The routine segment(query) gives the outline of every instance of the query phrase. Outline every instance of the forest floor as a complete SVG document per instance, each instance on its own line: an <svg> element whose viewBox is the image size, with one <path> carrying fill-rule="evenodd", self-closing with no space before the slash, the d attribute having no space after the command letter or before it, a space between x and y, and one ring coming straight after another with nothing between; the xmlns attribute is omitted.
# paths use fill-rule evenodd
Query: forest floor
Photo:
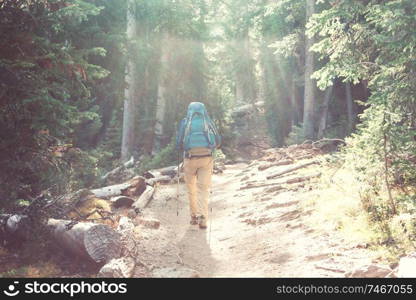
<svg viewBox="0 0 416 300"><path fill-rule="evenodd" d="M210 203L211 214L208 228L204 230L190 224L189 207L184 184L180 184L178 202L176 197L177 185L165 185L159 186L150 205L142 212L146 217L158 219L161 225L157 230L144 228L139 231L138 238L142 239L139 260L151 272L146 276L164 277L343 277L349 272L363 265L368 265L377 261L374 253L357 240L345 240L338 230L330 226L323 229L313 225L320 216L302 202L315 195L318 178L296 184L286 185L284 189L279 190L273 186L264 186L242 189L252 182L280 182L319 170L321 166L313 165L272 180L266 180L267 176L288 168L288 166L275 166L259 172L257 167L262 162L255 162L250 164L240 163L227 166L223 173L214 175ZM134 276L142 276L145 272L139 268Z"/></svg>

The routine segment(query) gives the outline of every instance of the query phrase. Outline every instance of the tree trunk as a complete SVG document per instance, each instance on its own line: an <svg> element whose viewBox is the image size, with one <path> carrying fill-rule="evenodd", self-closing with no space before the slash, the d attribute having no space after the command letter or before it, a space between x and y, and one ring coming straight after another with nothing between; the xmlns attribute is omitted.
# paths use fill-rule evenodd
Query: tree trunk
<svg viewBox="0 0 416 300"><path fill-rule="evenodd" d="M235 86L235 93L236 105L243 105L246 103L244 97L243 84L241 80L239 79L239 75L236 75Z"/></svg>
<svg viewBox="0 0 416 300"><path fill-rule="evenodd" d="M152 154L154 155L160 150L162 146L163 136L163 121L165 116L166 106L166 82L165 73L168 67L169 54L170 50L169 45L169 40L167 34L165 33L162 38L161 41L160 70L159 75L158 88L156 110L156 116L154 132L154 141L153 145Z"/></svg>
<svg viewBox="0 0 416 300"><path fill-rule="evenodd" d="M68 226L72 221L64 220L51 219L48 221L48 225L52 230L52 236L60 247L74 255L88 259L97 263L105 263L111 260L111 259L120 257L122 249L121 245L120 236L117 232L107 225L88 222L80 222L72 226Z"/></svg>
<svg viewBox="0 0 416 300"><path fill-rule="evenodd" d="M137 34L136 30L135 1L133 0L128 0L127 11L126 15L127 21L127 27L126 32L128 44L127 46L128 54L127 52L126 75L126 82L127 86L125 90L125 95L123 117L123 131L122 136L121 159L122 161L126 161L132 156L135 143L136 129L135 131L136 117L136 108L138 104L138 97L136 89L137 73L133 57L135 52L134 42Z"/></svg>
<svg viewBox="0 0 416 300"><path fill-rule="evenodd" d="M290 84L290 99L293 112L292 121L292 126L294 126L298 125L301 119L300 115L301 117L299 106L297 100L297 90L295 76L295 72L293 72Z"/></svg>
<svg viewBox="0 0 416 300"><path fill-rule="evenodd" d="M268 36L263 43L261 47L261 61L260 65L262 77L262 87L264 98L268 108L272 111L272 114L267 117L268 121L273 120L274 124L269 123L268 125L273 131L273 137L277 145L283 145L285 137L290 133L293 120L293 112L292 99L290 93L290 80L287 80L287 76L285 71L280 64L276 62L276 58L271 50L268 46L273 38Z"/></svg>
<svg viewBox="0 0 416 300"><path fill-rule="evenodd" d="M255 84L256 82L254 72L254 67L251 55L250 46L249 35L249 31L248 27L243 29L241 33L237 37L235 43L235 48L237 53L236 58L236 78L235 82L236 90L235 94L236 100L237 105L251 104L255 103L256 99L256 93L257 93Z"/></svg>
<svg viewBox="0 0 416 300"><path fill-rule="evenodd" d="M237 49L237 55L238 59L236 62L237 66L235 67L236 71L235 78L235 92L236 106L240 106L248 103L247 98L245 91L245 77L247 74L242 70L246 67L246 63L245 59L247 55L247 49L246 48L247 44L244 35L243 37L237 38L235 42L235 49Z"/></svg>
<svg viewBox="0 0 416 300"><path fill-rule="evenodd" d="M330 85L325 92L325 94L320 116L318 133L317 137L319 139L323 138L324 132L326 128L327 124L327 118L329 106L329 103L332 97L333 87L333 85Z"/></svg>
<svg viewBox="0 0 416 300"><path fill-rule="evenodd" d="M315 108L314 89L314 81L311 77L313 73L314 69L314 55L310 48L314 42L314 37L308 38L306 35L305 52L305 78L304 101L304 108L303 125L305 137L309 139L314 139L314 112ZM306 0L306 22L314 13L314 0Z"/></svg>
<svg viewBox="0 0 416 300"><path fill-rule="evenodd" d="M354 124L354 120L353 103L352 99L351 86L349 82L346 82L345 85L346 100L347 106L347 110L348 130L348 134L352 132Z"/></svg>

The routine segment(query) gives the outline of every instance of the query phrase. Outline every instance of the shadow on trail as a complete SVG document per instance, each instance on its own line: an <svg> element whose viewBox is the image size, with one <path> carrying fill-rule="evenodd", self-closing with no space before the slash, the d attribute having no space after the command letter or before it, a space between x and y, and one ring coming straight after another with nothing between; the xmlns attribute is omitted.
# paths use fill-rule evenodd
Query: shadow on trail
<svg viewBox="0 0 416 300"><path fill-rule="evenodd" d="M201 230L198 226L193 225L189 225L183 237L178 243L181 253L180 254L184 264L185 265L198 271L201 277L212 277L215 271L216 267L216 260L212 256L211 249L209 243L209 227L205 230Z"/></svg>

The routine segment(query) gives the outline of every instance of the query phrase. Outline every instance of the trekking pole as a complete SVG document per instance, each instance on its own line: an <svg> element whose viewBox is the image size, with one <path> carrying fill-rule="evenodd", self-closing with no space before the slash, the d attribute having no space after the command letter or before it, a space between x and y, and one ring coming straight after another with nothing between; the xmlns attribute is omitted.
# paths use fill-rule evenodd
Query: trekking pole
<svg viewBox="0 0 416 300"><path fill-rule="evenodd" d="M209 248L210 246L211 237L212 223L212 205L210 208L210 213L209 220L210 224L209 233L209 239L208 244L209 242ZM212 187L210 190L210 198L212 198ZM215 162L215 157L213 160L213 167Z"/></svg>
<svg viewBox="0 0 416 300"><path fill-rule="evenodd" d="M209 237L209 241L208 243L210 248L211 235L212 223L212 206L210 209L210 216L209 220L210 220Z"/></svg>
<svg viewBox="0 0 416 300"><path fill-rule="evenodd" d="M180 176L180 151L178 151L178 156L177 161L178 159L177 176L177 191L176 204L177 216L179 216L179 192Z"/></svg>

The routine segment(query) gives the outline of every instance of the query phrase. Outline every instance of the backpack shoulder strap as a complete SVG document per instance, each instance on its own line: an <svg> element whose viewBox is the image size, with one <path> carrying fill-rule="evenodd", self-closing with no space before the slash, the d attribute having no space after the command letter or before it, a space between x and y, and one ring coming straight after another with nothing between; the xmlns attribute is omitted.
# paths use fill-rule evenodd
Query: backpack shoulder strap
<svg viewBox="0 0 416 300"><path fill-rule="evenodd" d="M192 112L190 115L189 113L185 119L185 124L183 140L183 144L186 144L189 137L189 135L191 127L192 120L195 114L195 112Z"/></svg>

